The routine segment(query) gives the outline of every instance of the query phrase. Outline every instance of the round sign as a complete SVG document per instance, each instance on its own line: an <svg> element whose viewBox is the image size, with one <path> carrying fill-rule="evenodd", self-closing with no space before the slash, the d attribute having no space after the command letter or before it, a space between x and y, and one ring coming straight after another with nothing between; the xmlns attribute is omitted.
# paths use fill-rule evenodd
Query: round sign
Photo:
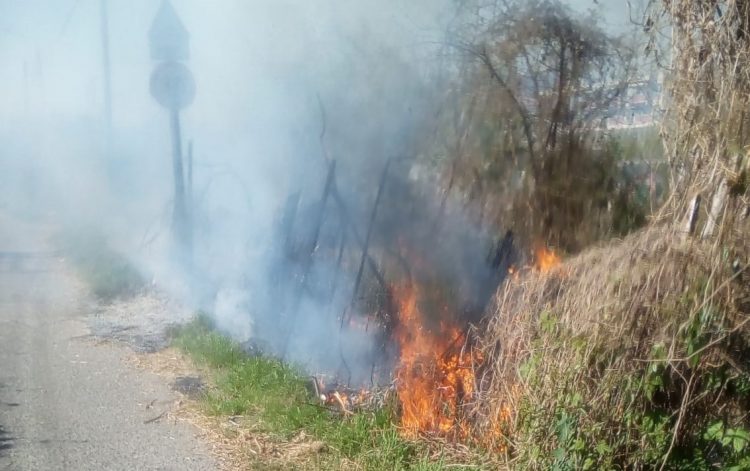
<svg viewBox="0 0 750 471"><path fill-rule="evenodd" d="M179 110L187 107L193 102L196 92L196 87L194 77L188 68L183 64L176 62L166 62L159 65L152 74L150 84L151 94L159 104L169 109Z"/></svg>

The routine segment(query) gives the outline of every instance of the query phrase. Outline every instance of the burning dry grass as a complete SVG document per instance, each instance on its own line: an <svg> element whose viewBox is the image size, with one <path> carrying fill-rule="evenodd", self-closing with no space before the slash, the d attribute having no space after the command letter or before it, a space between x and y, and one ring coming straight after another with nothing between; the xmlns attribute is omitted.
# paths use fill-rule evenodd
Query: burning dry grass
<svg viewBox="0 0 750 471"><path fill-rule="evenodd" d="M747 271L748 247L743 240L715 254L708 246L653 227L612 245L593 249L547 272L529 271L506 286L498 295L496 315L490 320L484 340L486 370L480 382L483 399L476 424L480 435L493 446L508 449L519 469L568 469L651 468L685 462L727 466L746 460L750 438L728 448L707 434L708 427L720 422L725 430L746 430L750 376L745 366L750 358L750 314L746 300L750 287Z"/></svg>
<svg viewBox="0 0 750 471"><path fill-rule="evenodd" d="M348 414L335 404L326 404L306 387L307 379L295 369L275 359L259 356L247 356L236 344L197 321L176 332L175 344L204 372L203 376L209 380L210 386L198 409L194 409L192 421L213 435L215 442L234 450L233 460L253 469L344 469L348 470L417 469L426 471L456 467L467 469L496 469L466 447L450 444L436 439L429 442L402 439L392 405L374 409L352 407Z"/></svg>
<svg viewBox="0 0 750 471"><path fill-rule="evenodd" d="M413 438L425 433L456 438L465 438L468 434L468 423L462 415L463 405L473 397L475 380L474 369L476 362L471 351L464 351L465 336L461 330L444 323L434 330L429 328L419 308L419 292L410 284L395 290L395 297L399 302L399 322L395 331L395 337L400 349L399 361L396 372L396 388L401 410L401 424L405 436Z"/></svg>

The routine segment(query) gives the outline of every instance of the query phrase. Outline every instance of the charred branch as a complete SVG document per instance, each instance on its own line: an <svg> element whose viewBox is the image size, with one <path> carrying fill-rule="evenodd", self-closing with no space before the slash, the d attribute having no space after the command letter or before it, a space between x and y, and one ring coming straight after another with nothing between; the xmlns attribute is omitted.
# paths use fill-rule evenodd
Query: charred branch
<svg viewBox="0 0 750 471"><path fill-rule="evenodd" d="M338 204L340 214L346 226L351 232L354 238L355 243L364 251L365 243L363 238L352 220L346 204L337 187L334 182L331 192L332 199ZM387 283L376 262L369 253L366 258L368 265L383 290L387 288Z"/></svg>
<svg viewBox="0 0 750 471"><path fill-rule="evenodd" d="M366 261L369 255L369 248L372 234L383 192L387 182L391 160L389 159L386 163L385 167L382 173L377 195L372 210L365 239L362 250L362 255L358 270L350 303L350 306L354 304L357 295L359 290ZM342 326L345 320L342 315Z"/></svg>
<svg viewBox="0 0 750 471"><path fill-rule="evenodd" d="M312 262L313 256L318 244L318 240L324 219L326 206L331 194L333 188L336 168L336 161L332 161L329 166L327 177L315 222L314 231L310 244L303 260L303 265L299 282L300 286L296 292L289 315L290 319L290 323L282 351L282 357L285 357L287 352L289 343L292 335L298 314L302 296L305 291L309 273L312 266Z"/></svg>

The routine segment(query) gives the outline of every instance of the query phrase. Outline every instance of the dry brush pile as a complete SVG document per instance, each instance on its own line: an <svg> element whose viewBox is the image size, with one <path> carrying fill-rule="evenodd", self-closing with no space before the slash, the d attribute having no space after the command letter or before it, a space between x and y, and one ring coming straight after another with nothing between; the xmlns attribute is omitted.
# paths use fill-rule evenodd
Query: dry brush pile
<svg viewBox="0 0 750 471"><path fill-rule="evenodd" d="M750 277L747 247L738 247L716 256L707 244L686 240L663 228L651 228L615 244L590 250L547 273L531 272L508 284L498 297L496 314L489 323L484 347L488 360L482 386L483 394L477 422L483 436L495 436L518 469L603 469L660 468L703 469L711 465L749 465L750 425L750 368Z"/></svg>

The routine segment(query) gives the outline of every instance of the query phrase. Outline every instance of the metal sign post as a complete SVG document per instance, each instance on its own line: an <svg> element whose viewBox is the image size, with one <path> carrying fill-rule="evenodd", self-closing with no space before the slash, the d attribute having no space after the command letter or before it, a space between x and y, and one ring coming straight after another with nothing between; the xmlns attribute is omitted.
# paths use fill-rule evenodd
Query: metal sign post
<svg viewBox="0 0 750 471"><path fill-rule="evenodd" d="M185 260L189 263L192 257L192 226L186 193L186 188L183 159L180 111L191 105L195 97L196 87L192 73L182 62L189 60L189 34L169 1L164 0L152 25L149 35L152 60L159 62L152 74L150 84L151 94L158 103L169 111L171 133L174 187L173 233L175 241Z"/></svg>

